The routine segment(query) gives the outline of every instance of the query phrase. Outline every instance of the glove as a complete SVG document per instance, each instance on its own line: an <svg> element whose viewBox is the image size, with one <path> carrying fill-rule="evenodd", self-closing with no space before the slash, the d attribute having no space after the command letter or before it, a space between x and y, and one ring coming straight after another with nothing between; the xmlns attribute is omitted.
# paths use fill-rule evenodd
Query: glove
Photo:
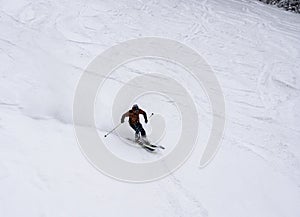
<svg viewBox="0 0 300 217"><path fill-rule="evenodd" d="M121 123L124 123L124 120L121 120Z"/></svg>
<svg viewBox="0 0 300 217"><path fill-rule="evenodd" d="M148 122L147 118L145 121L146 125Z"/></svg>

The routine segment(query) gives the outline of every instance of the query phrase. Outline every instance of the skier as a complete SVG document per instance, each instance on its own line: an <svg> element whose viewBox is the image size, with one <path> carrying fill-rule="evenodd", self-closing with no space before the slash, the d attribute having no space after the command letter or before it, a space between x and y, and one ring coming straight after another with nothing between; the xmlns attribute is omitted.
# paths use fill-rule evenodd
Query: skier
<svg viewBox="0 0 300 217"><path fill-rule="evenodd" d="M141 113L144 117L144 118L146 125L148 121L146 112L139 108L137 104L132 105L132 109L122 115L121 122L121 123L125 123L124 122L125 117L129 117L129 124L133 129L135 132L135 141L139 141L140 137L140 133L141 135L143 140L146 141L147 141L146 137L146 133L142 125L139 120L139 116Z"/></svg>

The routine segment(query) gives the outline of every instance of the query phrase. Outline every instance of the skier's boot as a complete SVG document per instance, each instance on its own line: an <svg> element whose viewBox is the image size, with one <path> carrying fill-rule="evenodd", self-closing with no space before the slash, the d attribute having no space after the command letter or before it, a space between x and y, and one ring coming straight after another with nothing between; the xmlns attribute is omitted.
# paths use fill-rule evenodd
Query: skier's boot
<svg viewBox="0 0 300 217"><path fill-rule="evenodd" d="M141 139L145 144L149 145L150 144L146 136L142 136Z"/></svg>
<svg viewBox="0 0 300 217"><path fill-rule="evenodd" d="M139 133L135 133L135 142L138 142L140 138L140 137Z"/></svg>

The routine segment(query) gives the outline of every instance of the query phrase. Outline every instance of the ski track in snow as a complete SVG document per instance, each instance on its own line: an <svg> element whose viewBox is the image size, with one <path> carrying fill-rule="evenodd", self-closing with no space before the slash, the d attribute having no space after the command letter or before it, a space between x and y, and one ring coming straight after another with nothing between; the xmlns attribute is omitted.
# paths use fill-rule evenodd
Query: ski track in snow
<svg viewBox="0 0 300 217"><path fill-rule="evenodd" d="M6 217L19 216L100 216L198 216L260 216L265 217L300 216L300 150L299 146L300 130L298 111L300 107L300 22L299 15L251 0L205 1L192 0L184 1L157 0L145 1L122 0L118 1L39 1L19 0L15 3L5 0L1 2L0 17L0 63L0 216ZM123 41L144 36L156 36L178 40L198 51L212 67L222 87L226 104L226 130L221 147L214 160L204 169L198 169L199 157L197 150L181 168L167 177L156 182L136 185L117 181L105 176L90 165L78 148L72 126L72 103L75 89L80 75L93 58L106 49ZM125 155L140 155L145 159L151 158L145 150L122 146ZM199 108L203 109L205 118L209 113L202 106L203 101L197 99ZM101 129L107 131L111 126L105 122ZM122 79L111 76L111 80L122 83ZM140 74L139 69L127 68L135 73ZM149 203L153 209L149 212Z"/></svg>

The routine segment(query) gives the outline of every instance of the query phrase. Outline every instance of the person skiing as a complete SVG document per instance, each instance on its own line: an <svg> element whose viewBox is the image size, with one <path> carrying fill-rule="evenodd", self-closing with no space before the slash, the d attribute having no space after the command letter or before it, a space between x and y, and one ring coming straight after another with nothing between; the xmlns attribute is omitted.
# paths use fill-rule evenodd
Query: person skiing
<svg viewBox="0 0 300 217"><path fill-rule="evenodd" d="M139 108L137 104L134 104L130 110L122 115L121 119L121 123L125 123L124 122L125 117L129 117L129 124L131 127L135 132L135 139L137 142L140 138L140 133L141 135L143 140L146 141L147 141L146 137L146 133L141 123L140 124L139 115L141 114L143 115L146 125L148 121L146 112Z"/></svg>

